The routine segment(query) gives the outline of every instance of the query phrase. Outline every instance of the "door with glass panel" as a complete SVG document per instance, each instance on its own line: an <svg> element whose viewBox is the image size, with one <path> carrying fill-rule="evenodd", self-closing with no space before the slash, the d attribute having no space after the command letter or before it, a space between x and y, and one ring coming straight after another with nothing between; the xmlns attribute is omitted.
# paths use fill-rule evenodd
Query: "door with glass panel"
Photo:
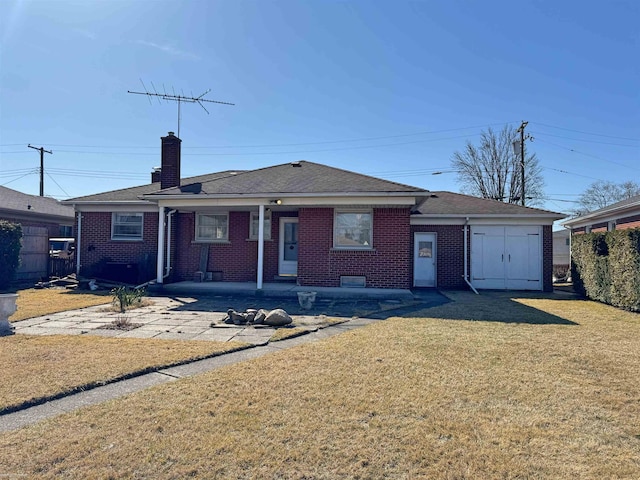
<svg viewBox="0 0 640 480"><path fill-rule="evenodd" d="M279 252L279 275L288 276L297 276L298 252L298 217L280 217Z"/></svg>

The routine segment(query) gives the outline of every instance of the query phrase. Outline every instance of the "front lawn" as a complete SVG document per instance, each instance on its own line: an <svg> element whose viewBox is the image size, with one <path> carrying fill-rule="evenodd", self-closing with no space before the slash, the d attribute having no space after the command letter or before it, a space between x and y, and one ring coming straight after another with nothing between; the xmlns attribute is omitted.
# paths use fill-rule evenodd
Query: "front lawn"
<svg viewBox="0 0 640 480"><path fill-rule="evenodd" d="M153 388L101 405L93 406L0 436L3 473L40 478L334 478L589 478L640 478L640 316L588 301L571 300L559 295L520 295L451 293L452 303L423 311L424 318L388 320L327 339Z"/></svg>
<svg viewBox="0 0 640 480"><path fill-rule="evenodd" d="M60 335L40 336L15 335L0 338L0 363L3 372L0 384L0 411L80 389L102 384L124 376L160 367L216 354L243 347L241 342L216 342L172 341L148 339L108 338L93 336L68 336Z"/></svg>
<svg viewBox="0 0 640 480"><path fill-rule="evenodd" d="M111 303L112 297L108 291L98 291L94 292L75 290L70 290L59 288L35 289L31 288L17 291L18 295L17 304L18 310L9 318L10 322L15 322L26 319L55 313L98 305Z"/></svg>

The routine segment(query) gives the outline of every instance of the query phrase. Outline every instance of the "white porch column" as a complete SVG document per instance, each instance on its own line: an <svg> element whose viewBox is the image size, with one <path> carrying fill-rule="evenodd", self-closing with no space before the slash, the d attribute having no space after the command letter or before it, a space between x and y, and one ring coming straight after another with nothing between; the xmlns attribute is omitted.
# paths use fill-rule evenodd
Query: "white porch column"
<svg viewBox="0 0 640 480"><path fill-rule="evenodd" d="M80 275L81 260L82 224L82 212L78 211L77 227L76 238L77 236L77 241L75 253L76 257L76 274L78 279Z"/></svg>
<svg viewBox="0 0 640 480"><path fill-rule="evenodd" d="M158 284L163 284L164 258L164 248L165 238L164 231L165 233L164 224L164 207L160 206L158 214L158 234L157 257L157 276L156 280Z"/></svg>
<svg viewBox="0 0 640 480"><path fill-rule="evenodd" d="M258 251L257 274L257 289L263 289L263 276L264 254L264 222L265 210L264 205L260 204L259 207L259 214L258 237Z"/></svg>

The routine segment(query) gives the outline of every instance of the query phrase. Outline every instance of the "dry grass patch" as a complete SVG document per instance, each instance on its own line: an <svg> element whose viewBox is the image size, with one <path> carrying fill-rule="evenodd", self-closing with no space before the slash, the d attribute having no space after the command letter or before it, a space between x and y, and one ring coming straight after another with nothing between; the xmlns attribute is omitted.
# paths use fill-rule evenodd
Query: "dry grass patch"
<svg viewBox="0 0 640 480"><path fill-rule="evenodd" d="M150 339L107 338L92 336L65 336L59 335L41 336L15 335L0 338L0 362L3 372L0 384L0 410L77 390L82 387L103 384L130 374L236 349L245 345L238 342L221 343L217 342L173 341Z"/></svg>
<svg viewBox="0 0 640 480"><path fill-rule="evenodd" d="M17 302L18 310L8 319L12 322L15 322L26 319L69 310L110 303L112 298L108 292L83 292L58 288L50 288L46 289L27 289L18 291L18 297Z"/></svg>
<svg viewBox="0 0 640 480"><path fill-rule="evenodd" d="M640 316L595 303L523 296L512 300L507 294L452 294L455 302L428 310L430 318L392 319L331 338L144 391L119 400L81 410L0 437L4 471L45 478L188 478L431 478L640 478Z"/></svg>

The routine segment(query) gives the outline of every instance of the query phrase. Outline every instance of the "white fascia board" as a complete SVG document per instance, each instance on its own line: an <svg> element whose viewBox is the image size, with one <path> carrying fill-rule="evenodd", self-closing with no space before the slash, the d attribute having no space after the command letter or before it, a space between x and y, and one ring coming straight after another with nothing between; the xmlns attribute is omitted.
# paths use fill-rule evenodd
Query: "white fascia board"
<svg viewBox="0 0 640 480"><path fill-rule="evenodd" d="M391 206L413 206L416 202L416 196L398 196L394 195L382 197L378 196L357 196L353 195L345 196L295 196L275 195L267 197L262 196L232 197L204 197L200 195L196 195L185 198L172 196L165 198L158 198L158 205L171 208L190 209L200 209L214 207L254 207L258 205L275 206L272 202L281 199L281 203L276 206L279 208L288 207L331 206L339 205L360 206L380 205Z"/></svg>
<svg viewBox="0 0 640 480"><path fill-rule="evenodd" d="M640 202L638 202L633 204L622 207L624 208L614 209L607 211L596 212L572 219L562 222L561 225L571 228L577 228L591 225L595 223L601 223L618 220L618 219L640 214Z"/></svg>
<svg viewBox="0 0 640 480"><path fill-rule="evenodd" d="M71 204L77 212L158 212L158 207L156 204L144 201L131 201L129 202L89 202L77 203Z"/></svg>
<svg viewBox="0 0 640 480"><path fill-rule="evenodd" d="M469 225L551 225L559 218L556 215L517 216L497 215L455 215L450 216L444 215L411 215L410 222L411 225L464 225L465 223Z"/></svg>

